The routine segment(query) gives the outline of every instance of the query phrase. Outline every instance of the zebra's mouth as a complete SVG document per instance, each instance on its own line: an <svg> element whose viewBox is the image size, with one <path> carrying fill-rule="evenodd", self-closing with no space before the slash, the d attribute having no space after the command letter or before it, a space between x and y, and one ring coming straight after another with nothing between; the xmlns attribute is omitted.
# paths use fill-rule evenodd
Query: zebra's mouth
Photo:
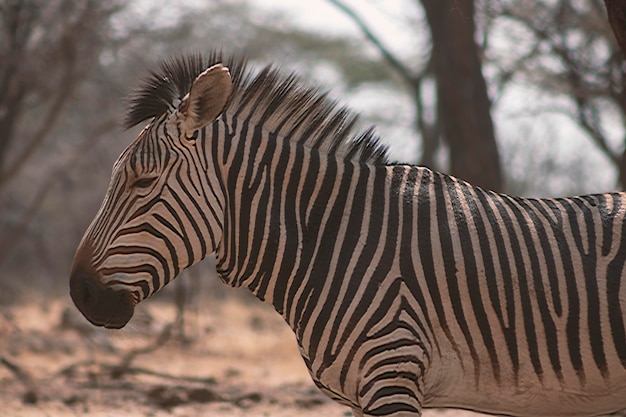
<svg viewBox="0 0 626 417"><path fill-rule="evenodd" d="M99 282L97 273L83 263L79 262L74 265L70 279L70 295L73 301L79 310L85 317L88 321L97 326L116 329L124 327L132 317L134 312L134 302L131 294L127 291L119 290L115 290L106 286Z"/></svg>

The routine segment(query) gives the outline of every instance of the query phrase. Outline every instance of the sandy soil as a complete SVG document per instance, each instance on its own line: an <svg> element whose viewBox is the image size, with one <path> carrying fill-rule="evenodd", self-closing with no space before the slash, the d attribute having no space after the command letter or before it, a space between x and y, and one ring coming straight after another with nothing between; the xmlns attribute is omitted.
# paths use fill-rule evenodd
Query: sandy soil
<svg viewBox="0 0 626 417"><path fill-rule="evenodd" d="M203 304L187 315L183 326L171 326L177 314L171 302L152 300L141 305L128 327L120 331L99 329L89 325L70 304L69 299L57 299L43 303L41 299L34 298L18 307L0 307L0 417L71 416L118 417L213 416L332 417L351 416L350 410L328 399L315 388L298 353L293 334L280 317L261 303L247 301L237 297ZM425 416L480 416L472 412L431 410Z"/></svg>

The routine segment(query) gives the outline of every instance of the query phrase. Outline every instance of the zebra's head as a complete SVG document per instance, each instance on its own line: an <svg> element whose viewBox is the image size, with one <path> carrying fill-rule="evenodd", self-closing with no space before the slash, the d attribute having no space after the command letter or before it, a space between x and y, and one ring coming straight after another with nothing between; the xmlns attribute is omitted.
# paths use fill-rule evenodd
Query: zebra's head
<svg viewBox="0 0 626 417"><path fill-rule="evenodd" d="M203 167L210 171L210 162L200 150L200 130L216 120L224 110L231 94L232 84L229 70L220 63L205 69L198 56L185 60L164 63L161 73L154 73L132 100L127 125L134 125L148 118L152 119L136 140L124 151L114 165L110 184L102 205L82 239L74 258L70 279L70 294L77 307L89 321L96 325L112 328L122 328L132 317L135 305L165 285L183 269L199 261L214 251L220 236L220 205L218 199L219 188L209 183L207 172L197 172L197 167ZM190 196L209 207L186 206Z"/></svg>

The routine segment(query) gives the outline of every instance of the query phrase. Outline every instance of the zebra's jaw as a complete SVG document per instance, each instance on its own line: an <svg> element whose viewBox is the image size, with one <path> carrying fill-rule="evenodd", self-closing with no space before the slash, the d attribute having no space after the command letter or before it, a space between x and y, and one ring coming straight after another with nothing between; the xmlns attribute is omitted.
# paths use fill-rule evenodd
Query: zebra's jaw
<svg viewBox="0 0 626 417"><path fill-rule="evenodd" d="M82 246L76 254L72 268L70 279L70 295L76 306L89 322L97 326L116 329L124 327L133 316L135 303L130 292L122 290L117 290L103 284L99 278L98 274L91 265L88 250Z"/></svg>

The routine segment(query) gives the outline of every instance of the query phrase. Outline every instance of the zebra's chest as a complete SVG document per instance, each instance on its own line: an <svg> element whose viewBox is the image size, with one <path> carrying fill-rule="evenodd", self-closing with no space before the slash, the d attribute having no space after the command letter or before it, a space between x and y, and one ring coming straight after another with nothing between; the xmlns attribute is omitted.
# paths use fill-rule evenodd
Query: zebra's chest
<svg viewBox="0 0 626 417"><path fill-rule="evenodd" d="M358 408L356 393L356 382L351 378L342 378L339 364L337 362L331 363L321 364L316 361L311 360L307 349L303 348L302 344L298 341L299 349L304 362L315 385L326 395L330 398L340 403L353 408Z"/></svg>

